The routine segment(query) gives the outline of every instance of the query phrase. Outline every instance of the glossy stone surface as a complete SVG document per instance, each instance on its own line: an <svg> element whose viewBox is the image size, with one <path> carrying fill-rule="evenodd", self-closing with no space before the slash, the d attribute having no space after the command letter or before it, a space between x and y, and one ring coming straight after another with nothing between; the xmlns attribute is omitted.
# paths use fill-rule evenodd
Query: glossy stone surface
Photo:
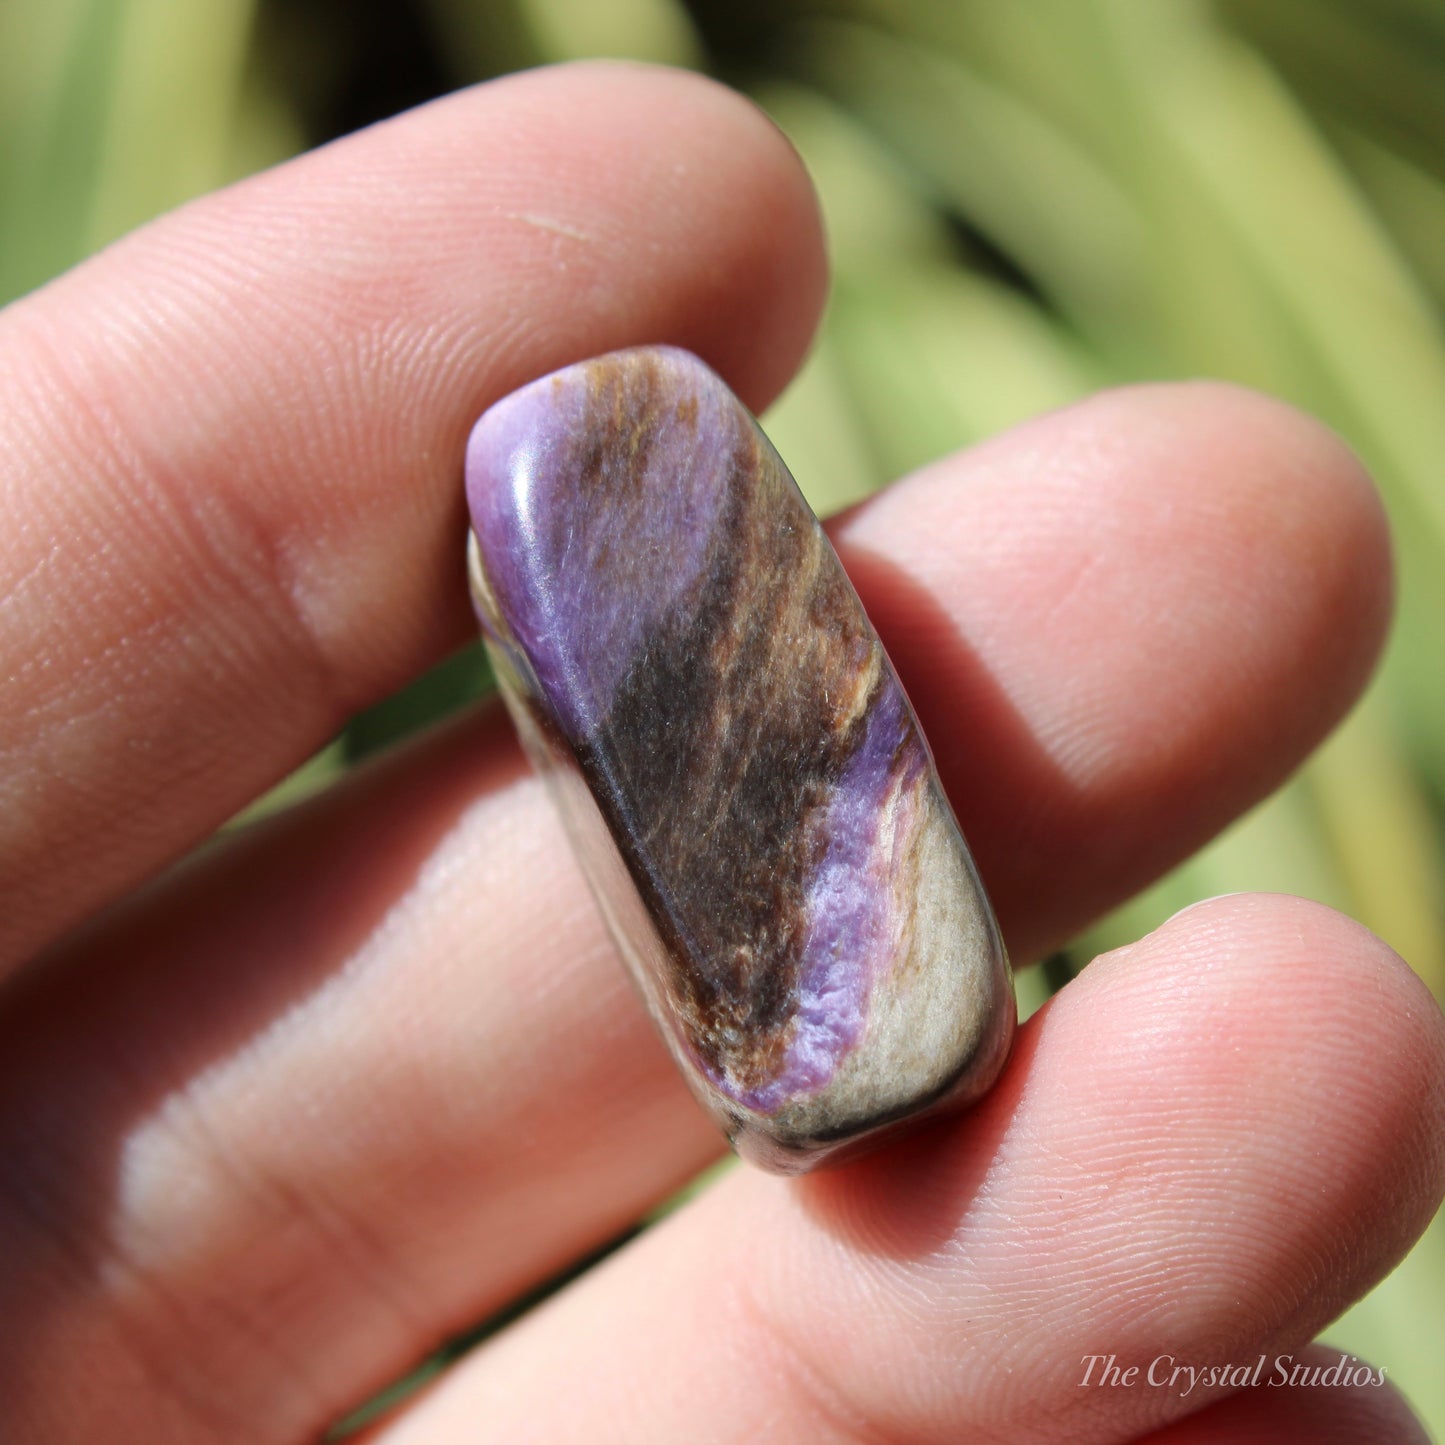
<svg viewBox="0 0 1445 1445"><path fill-rule="evenodd" d="M767 438L718 377L688 352L646 347L585 362L536 381L491 407L476 425L466 454L473 592L502 688L530 757L548 778L615 939L692 1088L743 1155L770 1168L796 1173L920 1114L972 1101L994 1081L1009 1048L1015 1017L1011 980L999 933L907 700L832 547Z"/></svg>

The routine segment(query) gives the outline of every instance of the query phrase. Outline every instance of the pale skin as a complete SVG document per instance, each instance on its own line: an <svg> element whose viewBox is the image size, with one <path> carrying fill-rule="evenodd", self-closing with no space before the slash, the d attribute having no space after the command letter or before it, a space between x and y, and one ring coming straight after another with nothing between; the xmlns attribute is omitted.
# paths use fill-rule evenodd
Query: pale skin
<svg viewBox="0 0 1445 1445"><path fill-rule="evenodd" d="M758 410L783 387L809 342L827 283L813 196L790 148L745 101L694 77L608 66L530 74L456 96L184 209L0 314L0 1299L0 1392L8 1441L303 1442L438 1345L622 1229L717 1155L721 1144L674 1074L603 934L545 800L494 707L454 723L308 804L164 870L339 728L468 635L459 462L467 428L487 403L551 367L628 344L671 341L700 353ZM979 1108L853 1166L794 1182L740 1170L374 1427L385 1445L504 1442L1401 1441L1425 1438L1390 1388L1205 1390L1081 1387L1085 1355L1206 1363L1296 1352L1408 1250L1445 1189L1445 1034L1429 994L1384 943L1316 903L1239 895L1202 904L1091 967L1024 1028L1002 1083ZM1203 382L1111 392L934 465L839 520L833 536L917 706L1019 962L1037 958L1191 850L1283 779L1339 719L1367 679L1390 615L1390 548L1378 499L1349 451L1320 425L1265 397Z"/></svg>

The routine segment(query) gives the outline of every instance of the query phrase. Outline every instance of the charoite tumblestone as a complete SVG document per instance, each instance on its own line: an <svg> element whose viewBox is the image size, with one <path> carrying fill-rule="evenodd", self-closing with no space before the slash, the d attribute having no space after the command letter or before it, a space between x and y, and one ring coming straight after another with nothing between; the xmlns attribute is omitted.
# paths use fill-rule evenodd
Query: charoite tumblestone
<svg viewBox="0 0 1445 1445"><path fill-rule="evenodd" d="M492 406L475 426L466 455L474 595L501 686L530 757L549 780L612 932L690 1085L742 1155L774 1169L799 1172L902 1119L971 1101L991 1085L1007 1053L1015 1019L1010 974L996 925L907 699L832 547L767 438L718 377L688 352L662 347L622 351L548 375Z"/></svg>

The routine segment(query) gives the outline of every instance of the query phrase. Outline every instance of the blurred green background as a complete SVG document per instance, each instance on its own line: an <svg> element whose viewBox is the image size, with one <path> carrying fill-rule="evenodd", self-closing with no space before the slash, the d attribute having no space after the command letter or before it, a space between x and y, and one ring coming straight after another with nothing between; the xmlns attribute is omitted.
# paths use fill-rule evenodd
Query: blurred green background
<svg viewBox="0 0 1445 1445"><path fill-rule="evenodd" d="M1087 958L1201 896L1256 887L1303 893L1354 914L1383 936L1445 997L1445 648L1445 0L534 0L0 0L0 302L31 288L117 235L177 202L440 92L520 66L584 55L625 55L707 69L756 96L792 137L813 171L826 212L837 278L829 313L807 369L765 422L820 512L836 510L910 467L1107 383L1204 374L1237 379L1298 403L1341 430L1378 477L1394 519L1402 580L1398 626L1382 673L1355 715L1297 779L1202 854L1021 982L1026 1009ZM1383 1365L1445 1438L1445 1230L1439 1221L1404 1265L1326 1337ZM363 717L264 806L274 807L489 686L474 650Z"/></svg>

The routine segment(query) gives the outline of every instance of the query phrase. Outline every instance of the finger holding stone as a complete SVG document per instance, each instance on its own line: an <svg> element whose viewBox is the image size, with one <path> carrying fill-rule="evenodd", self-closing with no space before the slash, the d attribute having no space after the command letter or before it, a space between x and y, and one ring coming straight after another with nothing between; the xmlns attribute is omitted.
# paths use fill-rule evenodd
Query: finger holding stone
<svg viewBox="0 0 1445 1445"><path fill-rule="evenodd" d="M0 733L0 974L57 932L177 855L321 745L354 709L388 692L461 640L469 623L458 542L464 526L458 477L467 430L487 402L552 366L635 341L669 339L706 355L754 406L762 407L790 376L815 322L826 280L815 201L795 152L749 102L698 77L635 66L586 65L512 76L424 107L179 210L0 314L0 515L10 542L0 560L0 674L8 678Z"/></svg>
<svg viewBox="0 0 1445 1445"><path fill-rule="evenodd" d="M259 1441L265 1429L314 1429L453 1331L621 1228L720 1146L668 1064L604 938L539 784L526 777L500 717L435 738L218 850L33 972L0 1018L0 1216L10 1300L32 1325L8 1346L13 1379L32 1382L41 1408L66 1397L54 1384L81 1357L115 1365L111 1394L96 1375L87 1401L148 1403L122 1368L137 1352L184 1372L187 1397L220 1402ZM1058 457L1027 427L1010 467L1007 440L931 468L845 519L839 540L871 614L882 618L941 755L1003 763L1026 806L999 849L962 813L998 896L1035 901L1006 914L1014 955L1059 943L1055 890L1089 911L1110 907L1128 886L1093 860L1087 838L1123 838L1136 858L1152 837L1204 836L1221 794L1243 800L1296 760L1289 750L1349 700L1338 669L1307 666L1346 596L1372 596L1382 549L1349 454L1293 411L1213 387L1147 389L1097 399L1047 423ZM1068 614L1070 635L1008 623L1042 611L1059 575L1090 562L1107 575L1140 567L1144 604L1123 588L1081 588ZM977 658L988 648L1009 705L955 711L949 700L987 683ZM1379 620L1364 606L1345 615L1331 644L1349 656L1372 645ZM1088 735L1058 806L1042 806L1060 776L1050 757L1078 730ZM1053 673L1094 679L1079 695L1034 684L1054 638ZM1220 436L1231 438L1218 477L1195 466ZM1074 857L1061 861L1052 827L1067 818ZM1251 539L1269 566L1241 567L1241 539ZM1131 668L1135 653L1158 659L1147 679ZM182 1317L162 1305L177 1296L197 1301ZM1031 489L1040 480L1056 500L1041 510ZM984 610L980 575L1001 595ZM928 588L907 587L915 557ZM1098 658L1079 643L1106 639Z"/></svg>
<svg viewBox="0 0 1445 1445"><path fill-rule="evenodd" d="M26 1329L0 1333L0 1398L18 1435L58 1442L120 1435L160 1445L221 1437L265 1445L309 1438L441 1343L621 1231L722 1151L722 1140L685 1091L608 944L540 782L527 775L500 709L493 708L366 769L337 794L261 824L108 921L98 935L16 980L0 1007L0 1312ZM83 1359L86 1389L66 1388Z"/></svg>
<svg viewBox="0 0 1445 1445"><path fill-rule="evenodd" d="M1099 912L1102 898L1123 898L1157 877L1283 780L1353 704L1379 653L1392 608L1391 550L1385 511L1365 471L1333 432L1281 402L1220 383L1124 388L1034 420L970 452L965 475L943 462L841 520L835 532L841 554L908 689L1016 959L1029 960L1060 944Z"/></svg>
<svg viewBox="0 0 1445 1445"><path fill-rule="evenodd" d="M389 1445L447 1445L485 1419L498 1438L644 1442L695 1439L1126 1441L1183 1417L1223 1393L1218 1385L1191 1399L1164 1391L1094 1388L1084 1382L1091 1357L1142 1371L1160 1354L1203 1363L1296 1350L1395 1264L1431 1218L1445 1188L1445 1022L1424 987L1390 951L1348 919L1299 900L1259 896L1225 899L1187 911L1138 944L1099 960L1026 1025L1004 1081L970 1114L854 1165L791 1183L742 1170L476 1355L377 1438ZM568 1389L556 1390L557 1360L568 1361Z"/></svg>

